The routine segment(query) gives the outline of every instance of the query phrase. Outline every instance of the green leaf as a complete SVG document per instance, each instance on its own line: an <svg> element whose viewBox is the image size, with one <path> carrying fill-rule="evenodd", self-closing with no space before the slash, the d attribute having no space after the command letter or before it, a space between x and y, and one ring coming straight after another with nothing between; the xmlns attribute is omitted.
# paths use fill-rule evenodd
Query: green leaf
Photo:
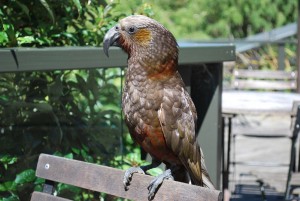
<svg viewBox="0 0 300 201"><path fill-rule="evenodd" d="M16 34L15 31L13 24L9 24L8 22L3 24L3 28L6 33L11 44L9 45L13 46L16 46L17 44Z"/></svg>
<svg viewBox="0 0 300 201"><path fill-rule="evenodd" d="M20 200L17 195L11 195L11 196L6 198L0 199L0 201L19 201Z"/></svg>
<svg viewBox="0 0 300 201"><path fill-rule="evenodd" d="M15 183L20 184L22 184L34 181L36 177L35 176L35 171L32 169L28 169L20 173L16 176Z"/></svg>
<svg viewBox="0 0 300 201"><path fill-rule="evenodd" d="M65 158L72 159L74 158L72 153L71 153L64 155Z"/></svg>
<svg viewBox="0 0 300 201"><path fill-rule="evenodd" d="M80 155L80 150L77 148L73 147L71 148L74 153L78 155L79 153Z"/></svg>
<svg viewBox="0 0 300 201"><path fill-rule="evenodd" d="M44 184L45 183L45 179L39 178L37 178L34 183L35 185Z"/></svg>
<svg viewBox="0 0 300 201"><path fill-rule="evenodd" d="M81 5L80 0L73 0L73 2L75 5L77 9L79 14L81 14L82 10L82 6Z"/></svg>
<svg viewBox="0 0 300 201"><path fill-rule="evenodd" d="M163 170L161 168L157 167L158 168L154 168L147 171L150 175L155 176L157 176L163 173Z"/></svg>
<svg viewBox="0 0 300 201"><path fill-rule="evenodd" d="M1 183L0 186L0 192L15 191L16 189L16 183L12 181L6 181L8 182Z"/></svg>
<svg viewBox="0 0 300 201"><path fill-rule="evenodd" d="M32 36L26 36L24 37L18 37L17 39L20 45L25 44L31 43L35 41L35 38Z"/></svg>
<svg viewBox="0 0 300 201"><path fill-rule="evenodd" d="M40 3L45 7L48 12L53 23L54 23L55 20L53 12L46 0L40 0Z"/></svg>
<svg viewBox="0 0 300 201"><path fill-rule="evenodd" d="M11 156L7 154L6 155L0 156L0 162L4 164L10 164L8 165L13 164L17 161L18 158L14 156Z"/></svg>
<svg viewBox="0 0 300 201"><path fill-rule="evenodd" d="M73 186L67 184L59 183L57 187L58 189L58 195L62 195L65 194L70 193L74 195L75 193L75 195L80 193L81 191L81 189L79 187Z"/></svg>
<svg viewBox="0 0 300 201"><path fill-rule="evenodd" d="M92 163L94 162L92 156L88 155L87 152L85 152L82 148L81 153L81 154L84 159L84 161Z"/></svg>
<svg viewBox="0 0 300 201"><path fill-rule="evenodd" d="M8 42L8 37L6 33L1 31L0 34L0 43L3 43Z"/></svg>

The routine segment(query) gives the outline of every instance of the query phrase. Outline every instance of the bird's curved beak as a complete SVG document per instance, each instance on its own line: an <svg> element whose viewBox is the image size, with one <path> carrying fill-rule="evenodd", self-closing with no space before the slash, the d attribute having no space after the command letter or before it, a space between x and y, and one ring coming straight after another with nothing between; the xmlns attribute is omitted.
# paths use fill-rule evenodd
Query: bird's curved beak
<svg viewBox="0 0 300 201"><path fill-rule="evenodd" d="M113 27L105 34L103 42L103 49L106 56L109 57L108 51L111 45L112 46L119 46L118 41L118 40L120 36L119 30L118 32L115 27L115 26Z"/></svg>

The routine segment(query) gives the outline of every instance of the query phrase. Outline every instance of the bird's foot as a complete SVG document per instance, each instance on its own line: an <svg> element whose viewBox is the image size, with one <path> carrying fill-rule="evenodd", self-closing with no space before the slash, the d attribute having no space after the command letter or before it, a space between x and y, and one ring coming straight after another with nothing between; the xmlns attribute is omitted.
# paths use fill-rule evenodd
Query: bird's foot
<svg viewBox="0 0 300 201"><path fill-rule="evenodd" d="M153 179L148 187L148 192L149 190L148 196L148 200L152 200L153 199L155 194L160 186L163 182L163 180L168 179L174 180L174 177L172 175L171 169L168 169L160 175L158 176L154 179Z"/></svg>
<svg viewBox="0 0 300 201"><path fill-rule="evenodd" d="M145 174L144 170L140 167L132 167L128 169L127 169L124 176L123 181L123 183L125 190L128 190L128 186L130 185L130 182L132 179L133 174L136 173Z"/></svg>

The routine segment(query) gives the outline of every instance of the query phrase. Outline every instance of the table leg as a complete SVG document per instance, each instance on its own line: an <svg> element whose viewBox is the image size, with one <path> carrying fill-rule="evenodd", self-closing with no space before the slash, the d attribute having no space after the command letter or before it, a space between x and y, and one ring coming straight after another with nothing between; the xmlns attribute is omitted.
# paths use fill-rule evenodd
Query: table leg
<svg viewBox="0 0 300 201"><path fill-rule="evenodd" d="M232 127L232 117L228 117L228 133L227 148L227 189L229 186L229 182L230 166L230 157L231 147L231 143Z"/></svg>
<svg viewBox="0 0 300 201"><path fill-rule="evenodd" d="M223 116L222 121L223 119L223 125L222 129L223 133L222 138L222 151L223 149L222 156L222 167L223 173L222 178L223 182L223 186L222 187L224 192L224 189L228 189L229 187L229 182L230 164L230 159L231 145L232 127L232 120L233 116ZM228 135L227 138L227 146L225 146L225 135L226 119L228 123L227 130ZM226 159L225 157L226 155Z"/></svg>
<svg viewBox="0 0 300 201"><path fill-rule="evenodd" d="M225 122L226 117L223 116L222 119L222 134L221 139L222 137L221 142L222 142L221 144L222 148L221 146L222 152L222 190L224 193L224 191L226 184L226 178L225 173L226 175L225 164L225 128L226 124L225 126L226 120Z"/></svg>
<svg viewBox="0 0 300 201"><path fill-rule="evenodd" d="M297 148L299 149L298 152L298 168L297 172L300 172L300 146ZM299 137L298 141L299 139L298 144L300 144L300 138ZM295 160L296 160L296 159L295 158Z"/></svg>

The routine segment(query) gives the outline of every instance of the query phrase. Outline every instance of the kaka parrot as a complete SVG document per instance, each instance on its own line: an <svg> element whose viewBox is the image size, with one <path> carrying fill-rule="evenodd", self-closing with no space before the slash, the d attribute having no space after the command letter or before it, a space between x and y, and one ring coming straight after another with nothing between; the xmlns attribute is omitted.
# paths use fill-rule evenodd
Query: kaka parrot
<svg viewBox="0 0 300 201"><path fill-rule="evenodd" d="M186 89L183 81L177 69L178 63L178 46L174 37L166 28L156 21L145 16L139 15L133 15L122 19L119 23L108 31L105 36L103 42L105 54L108 56L108 50L110 46L120 46L128 55L128 68L125 77L125 84L123 89L122 104L125 120L132 138L136 142L148 153L152 156L152 162L149 166L133 167L126 171L123 182L126 190L130 182L133 173L144 173L148 170L157 166L163 162L166 166L166 171L154 179L150 184L148 188L149 192L148 199L152 199L164 179L172 179L197 185L214 189L204 162L204 157L201 149L197 142L195 128L197 116L195 107Z"/></svg>

